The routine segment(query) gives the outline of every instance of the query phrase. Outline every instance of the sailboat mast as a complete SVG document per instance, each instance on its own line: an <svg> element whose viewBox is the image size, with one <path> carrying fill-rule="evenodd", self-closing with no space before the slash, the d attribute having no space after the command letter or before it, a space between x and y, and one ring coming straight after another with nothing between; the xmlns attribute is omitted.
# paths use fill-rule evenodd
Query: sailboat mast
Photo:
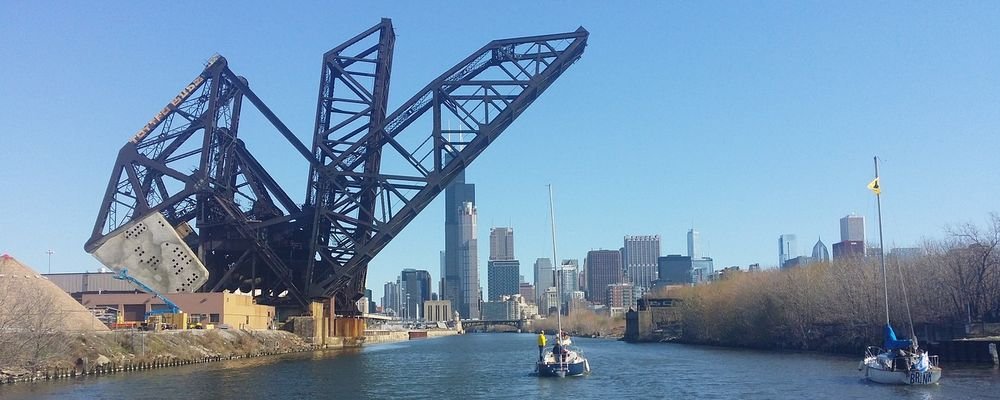
<svg viewBox="0 0 1000 400"><path fill-rule="evenodd" d="M885 264L882 228L881 206L880 201L880 191L876 192L878 219L879 237L880 247L879 245L880 258L880 262L883 275L885 303L886 325L890 325L889 314L888 291L887 276L887 272ZM875 178L877 182L879 177L878 166L878 159L876 155L874 158L875 172Z"/></svg>
<svg viewBox="0 0 1000 400"><path fill-rule="evenodd" d="M556 270L557 306L557 321L558 329L556 333L556 340L559 344L560 336L562 331L561 326L561 303L562 299L561 290L561 266L558 262L556 246L556 240L555 219L553 199L553 192L551 184L548 185L549 197L550 219L552 245L553 263L552 261L553 266Z"/></svg>

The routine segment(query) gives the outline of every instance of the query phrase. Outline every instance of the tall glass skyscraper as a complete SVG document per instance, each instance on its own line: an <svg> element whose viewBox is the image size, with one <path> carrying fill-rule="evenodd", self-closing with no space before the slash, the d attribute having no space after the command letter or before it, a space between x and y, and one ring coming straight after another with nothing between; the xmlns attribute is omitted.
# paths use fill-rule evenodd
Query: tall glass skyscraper
<svg viewBox="0 0 1000 400"><path fill-rule="evenodd" d="M499 301L501 296L519 294L520 274L519 261L514 258L513 237L513 229L506 227L491 228L490 235L490 252L487 269L488 289L488 301Z"/></svg>
<svg viewBox="0 0 1000 400"><path fill-rule="evenodd" d="M687 256L693 258L698 258L702 257L701 252L699 234L700 233L692 228L688 231L687 236Z"/></svg>
<svg viewBox="0 0 1000 400"><path fill-rule="evenodd" d="M572 293L579 290L578 283L579 263L577 259L566 259L562 260L558 275L561 276L560 285L561 292L560 295L560 300L564 306L563 309L567 309L566 305L567 305L572 296Z"/></svg>
<svg viewBox="0 0 1000 400"><path fill-rule="evenodd" d="M534 282L537 299L536 298L537 304L544 304L543 299L546 293L546 289L555 285L553 274L553 269L551 260L547 258L537 258L534 264Z"/></svg>
<svg viewBox="0 0 1000 400"><path fill-rule="evenodd" d="M474 305L478 315L479 288L477 256L475 196L475 186L465 182L465 175L463 170L445 189L445 245L443 273L441 278L440 299L451 301L454 308L462 318L471 318L469 303Z"/></svg>
<svg viewBox="0 0 1000 400"><path fill-rule="evenodd" d="M416 319L423 318L421 314L424 302L431 300L431 280L429 272L425 270L419 270L408 268L401 271L399 282L400 290L401 313L400 316L406 319Z"/></svg>
<svg viewBox="0 0 1000 400"><path fill-rule="evenodd" d="M793 258L797 257L796 238L795 234L784 234L779 236L779 262L778 267L780 268L784 266L785 262Z"/></svg>

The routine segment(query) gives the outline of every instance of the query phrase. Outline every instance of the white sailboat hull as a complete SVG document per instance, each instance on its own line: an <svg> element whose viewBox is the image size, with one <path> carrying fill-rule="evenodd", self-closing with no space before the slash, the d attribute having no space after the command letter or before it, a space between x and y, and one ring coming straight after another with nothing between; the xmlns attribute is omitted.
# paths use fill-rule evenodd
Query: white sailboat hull
<svg viewBox="0 0 1000 400"><path fill-rule="evenodd" d="M866 360L865 364L862 368L865 378L870 381L882 384L907 385L924 385L935 384L940 380L942 372L941 368L937 367L931 367L924 371L912 370L908 371L904 370L892 370L886 369L872 360Z"/></svg>

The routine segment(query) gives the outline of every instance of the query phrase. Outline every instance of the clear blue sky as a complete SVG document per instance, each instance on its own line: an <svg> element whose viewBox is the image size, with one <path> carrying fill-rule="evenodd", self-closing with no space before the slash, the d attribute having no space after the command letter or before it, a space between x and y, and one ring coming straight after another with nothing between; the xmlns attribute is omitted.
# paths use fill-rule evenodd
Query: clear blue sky
<svg viewBox="0 0 1000 400"><path fill-rule="evenodd" d="M397 35L390 100L393 109L432 79L491 39L571 31L582 25L592 33L585 54L467 170L467 181L477 184L481 278L484 289L489 226L512 225L523 274L530 280L534 258L549 256L546 183L555 185L560 258L583 258L589 249L619 249L625 234L661 234L663 254L685 252L685 232L694 225L717 266L777 263L777 235L796 233L804 255L820 235L828 245L839 240L838 218L853 212L867 217L869 238L874 238L874 197L864 188L873 176L872 155L882 157L884 223L887 246L914 246L926 237L941 238L946 225L981 221L998 209L1000 146L1000 3L994 2L692 2L375 2L218 5L214 2L8 2L0 3L0 176L0 249L44 272L49 248L54 272L94 270L100 265L81 249L90 232L118 149L198 73L208 57L220 52L303 142L310 143L321 54L386 17L392 18ZM444 248L443 200L437 199L371 263L368 279L376 293L403 268L423 268L439 279L439 251ZM291 195L303 198L306 168L281 161L299 157L275 132L245 111L240 134Z"/></svg>

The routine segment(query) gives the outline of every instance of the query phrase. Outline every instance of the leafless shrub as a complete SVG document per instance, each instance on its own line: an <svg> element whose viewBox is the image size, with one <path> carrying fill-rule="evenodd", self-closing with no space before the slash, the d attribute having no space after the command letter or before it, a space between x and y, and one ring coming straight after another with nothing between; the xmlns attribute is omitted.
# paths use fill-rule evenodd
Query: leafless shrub
<svg viewBox="0 0 1000 400"><path fill-rule="evenodd" d="M30 278L9 278L0 281L0 367L22 367L33 371L64 355L68 349L66 334L61 331L60 313L55 309L50 299L37 290L32 290L26 285L17 285L15 279L32 279Z"/></svg>

